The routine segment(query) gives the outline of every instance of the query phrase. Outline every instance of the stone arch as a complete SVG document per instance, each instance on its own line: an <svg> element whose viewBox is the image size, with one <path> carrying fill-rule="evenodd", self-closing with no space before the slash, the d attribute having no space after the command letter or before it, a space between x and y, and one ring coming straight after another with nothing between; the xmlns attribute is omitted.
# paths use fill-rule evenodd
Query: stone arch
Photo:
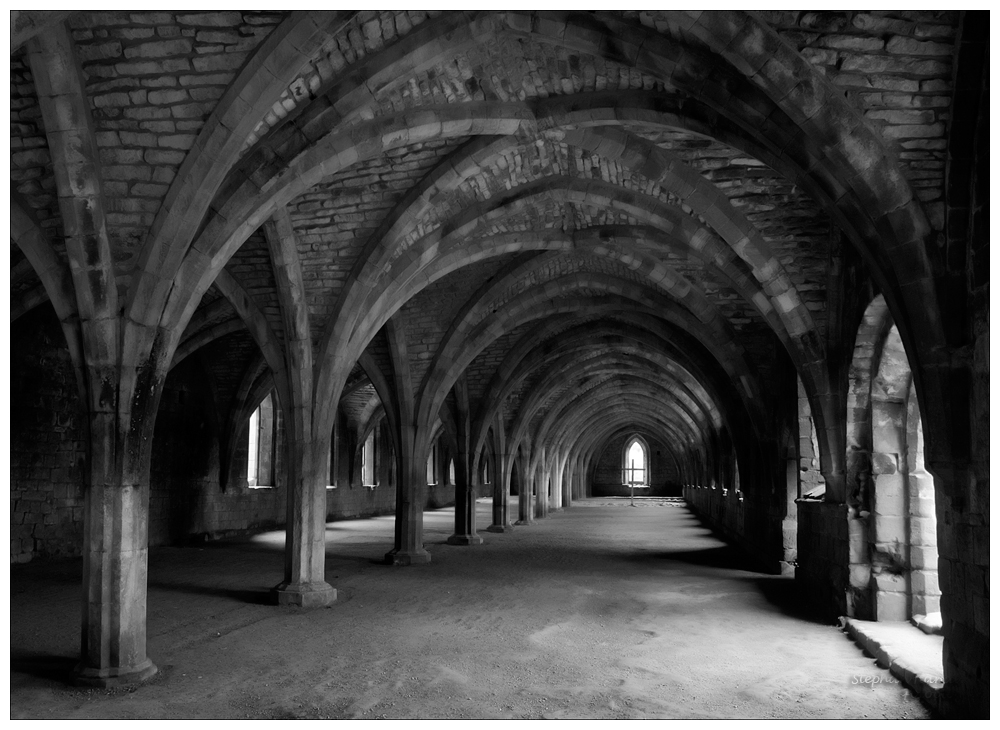
<svg viewBox="0 0 1000 730"><path fill-rule="evenodd" d="M883 298L879 296L868 306L860 326L849 378L848 428L848 459L854 483L848 515L849 554L851 583L848 598L848 611L858 617L892 621L913 620L939 628L940 592L937 577L937 534L934 479L926 469L921 415L909 356Z"/></svg>
<svg viewBox="0 0 1000 730"><path fill-rule="evenodd" d="M225 177L240 158L244 145L259 123L274 107L301 70L303 59L319 51L329 34L352 18L355 12L325 11L295 11L268 36L232 81L205 124L172 183L152 225L147 241L138 255L136 266L142 273L133 280L129 293L127 309L134 321L146 321L150 311L156 311L165 304L167 293L162 283L172 279Z"/></svg>
<svg viewBox="0 0 1000 730"><path fill-rule="evenodd" d="M645 350L644 357L659 357L661 353L694 376L689 385L700 401L718 409L718 416L730 423L731 427L750 433L760 433L760 399L752 396L758 392L756 381L752 377L743 381L745 389L734 388L729 377L721 377L714 372L722 365L712 366L709 355L699 356L704 348L693 340L688 341L684 333L655 316L634 312L612 324L575 324L586 319L582 314L571 315L571 319L555 318L533 329L512 347L498 369L484 396L484 402L495 404L479 416L473 430L475 444L481 440L482 424L499 406L515 386L538 367L549 367L554 358L562 357L574 344L586 341L605 346L633 345ZM547 344L555 334L559 339L555 348Z"/></svg>
<svg viewBox="0 0 1000 730"><path fill-rule="evenodd" d="M510 303L504 311L488 315L477 324L454 329L435 357L434 363L425 377L418 408L418 422L436 411L448 385L486 345L502 333L527 322L556 314L587 310L597 306L614 306L627 311L637 309L659 312L669 311L672 303L669 299L639 290L633 285L626 297L626 282L588 275L583 277L571 276L548 282L544 287L536 287ZM578 287L589 287L606 292L605 296L589 301L554 296L560 292L568 295ZM702 329L705 338L711 337Z"/></svg>

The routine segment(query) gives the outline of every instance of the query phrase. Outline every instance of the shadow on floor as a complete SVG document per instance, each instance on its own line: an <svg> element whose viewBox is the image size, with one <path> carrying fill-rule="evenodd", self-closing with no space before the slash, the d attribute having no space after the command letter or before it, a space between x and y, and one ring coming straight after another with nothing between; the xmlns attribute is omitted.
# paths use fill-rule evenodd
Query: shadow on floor
<svg viewBox="0 0 1000 730"><path fill-rule="evenodd" d="M627 559L639 562L645 562L656 563L666 561L681 562L689 565L726 570L738 570L759 573L759 569L738 550L727 545L698 550L643 552L632 554Z"/></svg>
<svg viewBox="0 0 1000 730"><path fill-rule="evenodd" d="M231 589L189 584L158 582L150 581L148 584L150 589L186 593L197 595L215 596L232 599L242 603L257 605L273 605L270 588L264 589Z"/></svg>
<svg viewBox="0 0 1000 730"><path fill-rule="evenodd" d="M751 583L755 585L770 604L787 616L812 623L830 625L829 621L823 619L803 597L793 578L785 576L763 576L749 579Z"/></svg>
<svg viewBox="0 0 1000 730"><path fill-rule="evenodd" d="M72 672L78 660L74 658L55 655L37 654L14 650L11 653L11 674L24 674L34 677L67 685L72 685Z"/></svg>

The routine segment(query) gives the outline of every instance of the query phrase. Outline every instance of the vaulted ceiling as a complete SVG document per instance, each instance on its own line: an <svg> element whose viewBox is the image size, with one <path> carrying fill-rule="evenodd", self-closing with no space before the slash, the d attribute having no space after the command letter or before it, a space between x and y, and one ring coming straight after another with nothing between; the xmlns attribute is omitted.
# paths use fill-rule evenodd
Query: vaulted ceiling
<svg viewBox="0 0 1000 730"><path fill-rule="evenodd" d="M67 15L99 154L107 230L122 309L136 322L152 311L180 359L204 348L231 401L262 373L286 366L285 272L290 255L300 266L319 407L332 408L342 391L350 413L370 411L379 387L405 373L419 419L431 424L457 381L464 382L480 436L497 423L514 443L598 451L626 429L661 433L674 463L717 448L721 433L763 434L769 417L768 395L788 356L813 398L827 392L828 283L842 237L860 249L889 301L904 296L890 246L879 249L874 231L935 241L943 227L944 167L957 15L954 11L876 13L781 11L762 13L610 12L606 13L228 12L123 12ZM11 54L11 176L18 203L45 236L56 259L65 259L63 214L43 104L50 91L37 88L25 54L29 44ZM11 297L15 315L48 298L40 276L12 242ZM911 223L888 217L903 209Z"/></svg>

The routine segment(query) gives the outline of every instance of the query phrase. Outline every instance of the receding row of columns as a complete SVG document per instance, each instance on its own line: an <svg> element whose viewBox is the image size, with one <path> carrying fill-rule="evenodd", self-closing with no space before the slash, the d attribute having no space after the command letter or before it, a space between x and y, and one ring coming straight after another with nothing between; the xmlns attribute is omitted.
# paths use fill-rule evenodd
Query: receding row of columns
<svg viewBox="0 0 1000 730"><path fill-rule="evenodd" d="M485 530L494 533L510 532L515 525L529 525L548 516L552 511L570 507L573 500L585 496L587 481L585 477L585 458L572 459L569 454L547 456L544 446L537 461L522 454L503 452L495 454L495 462L500 465L493 477L492 488L492 522ZM486 487L481 478L470 478L461 466L465 459L457 458L456 463L455 533L447 540L452 545L476 545L482 543L482 538L477 534L475 502L478 493ZM518 468L518 512L516 521L512 522L509 507L513 471ZM412 518L422 519L422 512Z"/></svg>

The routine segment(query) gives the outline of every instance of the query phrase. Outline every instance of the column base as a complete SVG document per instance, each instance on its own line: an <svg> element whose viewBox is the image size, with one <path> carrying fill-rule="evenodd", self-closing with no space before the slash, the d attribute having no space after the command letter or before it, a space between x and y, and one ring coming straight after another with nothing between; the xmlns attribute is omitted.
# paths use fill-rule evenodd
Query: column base
<svg viewBox="0 0 1000 730"><path fill-rule="evenodd" d="M390 565L399 566L405 566L419 564L425 564L431 562L431 555L421 547L420 549L411 551L395 550L388 552L385 556L385 562Z"/></svg>
<svg viewBox="0 0 1000 730"><path fill-rule="evenodd" d="M465 535L453 534L447 539L447 543L451 545L460 545L464 546L479 545L483 543L483 539L478 535Z"/></svg>
<svg viewBox="0 0 1000 730"><path fill-rule="evenodd" d="M513 524L506 524L504 525L491 525L486 528L486 532L497 533L508 533L513 531Z"/></svg>
<svg viewBox="0 0 1000 730"><path fill-rule="evenodd" d="M272 597L278 605L292 605L304 608L314 608L327 606L337 601L337 590L325 582L307 583L289 583L285 582L272 589L271 593Z"/></svg>
<svg viewBox="0 0 1000 730"><path fill-rule="evenodd" d="M73 683L78 685L103 688L108 688L141 683L156 674L158 669L148 657L145 661L135 666L98 669L77 665L73 672Z"/></svg>
<svg viewBox="0 0 1000 730"><path fill-rule="evenodd" d="M534 523L534 520L518 520L513 524L516 526L526 526L530 525Z"/></svg>

